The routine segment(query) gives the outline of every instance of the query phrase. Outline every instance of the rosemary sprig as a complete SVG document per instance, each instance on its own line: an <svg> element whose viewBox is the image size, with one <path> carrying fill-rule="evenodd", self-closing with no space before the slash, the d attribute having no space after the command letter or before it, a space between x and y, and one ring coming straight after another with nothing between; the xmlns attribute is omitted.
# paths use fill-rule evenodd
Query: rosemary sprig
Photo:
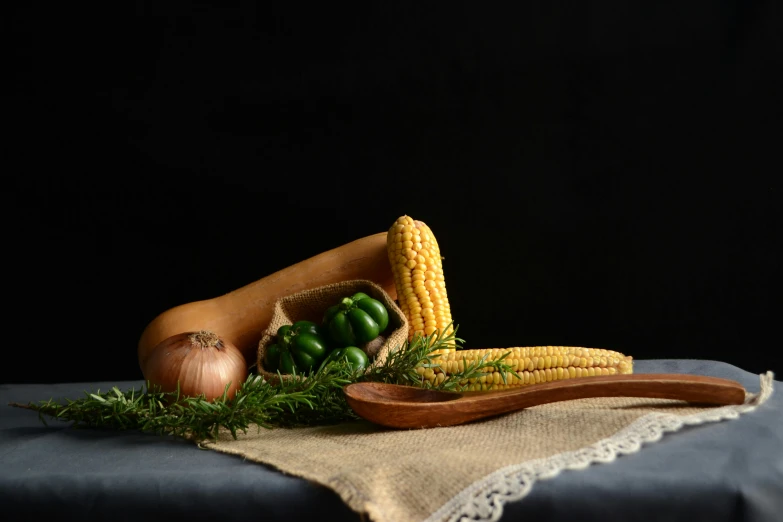
<svg viewBox="0 0 783 522"><path fill-rule="evenodd" d="M309 376L295 375L289 380L269 381L252 372L231 400L225 394L211 403L202 397L187 397L175 392L160 392L147 386L122 392L116 387L107 392L85 393L85 397L60 403L51 400L28 404L10 403L14 406L37 411L42 422L46 424L45 416L72 423L74 427L100 428L122 430L138 430L157 434L178 436L201 442L217 438L222 427L234 437L255 425L259 428L297 427L330 424L359 418L347 404L342 389L348 383L369 381L419 386L437 389L458 391L467 383L478 378L488 368L513 373L512 368L500 359L489 361L485 358L465 366L464 371L450 376L440 383L432 383L422 378L419 372L437 365L438 351L449 346L460 350L464 341L456 336L457 327L445 336L436 331L430 336L417 336L391 351L384 362L365 373L352 371L350 366L341 361L335 361L323 366Z"/></svg>

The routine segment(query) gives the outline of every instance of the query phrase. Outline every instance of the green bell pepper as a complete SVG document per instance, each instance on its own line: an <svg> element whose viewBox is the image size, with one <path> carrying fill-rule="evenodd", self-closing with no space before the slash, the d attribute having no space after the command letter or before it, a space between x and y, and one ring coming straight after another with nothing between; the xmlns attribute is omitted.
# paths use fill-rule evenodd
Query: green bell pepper
<svg viewBox="0 0 783 522"><path fill-rule="evenodd" d="M325 360L325 365L333 361L346 360L352 371L364 371L367 367L369 363L369 359L366 353L358 347L352 346L337 348L331 352Z"/></svg>
<svg viewBox="0 0 783 522"><path fill-rule="evenodd" d="M323 323L327 330L330 338L339 347L344 347L367 343L375 339L387 328L389 321L388 311L382 303L364 293L359 292L350 297L343 298L339 304L329 307L324 314Z"/></svg>
<svg viewBox="0 0 783 522"><path fill-rule="evenodd" d="M264 366L269 371L279 371L286 374L299 373L306 373L317 370L326 357L329 347L327 340L323 334L319 325L310 321L298 321L291 325L283 325L277 330L275 342L266 348L264 360Z"/></svg>

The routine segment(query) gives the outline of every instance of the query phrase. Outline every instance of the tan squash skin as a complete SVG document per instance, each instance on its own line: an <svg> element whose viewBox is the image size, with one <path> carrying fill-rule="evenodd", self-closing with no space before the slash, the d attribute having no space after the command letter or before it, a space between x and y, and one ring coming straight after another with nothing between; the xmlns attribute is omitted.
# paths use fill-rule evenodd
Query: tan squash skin
<svg viewBox="0 0 783 522"><path fill-rule="evenodd" d="M271 319L275 302L278 298L312 288L345 280L366 279L377 283L396 299L396 289L386 250L386 231L362 238L304 260L219 297L180 305L163 312L149 323L141 335L138 345L138 356L141 369L154 346L167 338L183 332L205 330L212 331L234 344L242 353L249 364L255 363L258 342Z"/></svg>

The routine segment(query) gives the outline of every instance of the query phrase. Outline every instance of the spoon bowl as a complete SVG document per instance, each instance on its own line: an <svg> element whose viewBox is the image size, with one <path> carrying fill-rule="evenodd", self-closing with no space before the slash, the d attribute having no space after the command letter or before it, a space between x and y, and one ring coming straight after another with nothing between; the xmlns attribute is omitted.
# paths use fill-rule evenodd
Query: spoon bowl
<svg viewBox="0 0 783 522"><path fill-rule="evenodd" d="M451 426L508 413L528 407L559 401L598 397L632 397L670 399L708 405L743 404L747 391L736 381L714 377L684 374L633 374L576 378L568 380L530 385L496 391L474 392L461 392L440 391L408 386L367 382L347 385L343 389L347 402L360 417L386 427L405 429L415 429Z"/></svg>

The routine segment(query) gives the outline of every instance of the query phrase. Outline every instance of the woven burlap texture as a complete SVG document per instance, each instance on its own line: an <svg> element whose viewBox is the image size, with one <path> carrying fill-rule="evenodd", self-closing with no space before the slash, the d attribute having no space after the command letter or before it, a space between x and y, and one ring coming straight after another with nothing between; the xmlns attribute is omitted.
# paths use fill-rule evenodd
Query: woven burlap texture
<svg viewBox="0 0 783 522"><path fill-rule="evenodd" d="M417 430L396 430L384 428L362 420L331 426L293 429L251 430L234 440L228 432L222 432L216 442L207 444L208 448L272 466L285 473L304 478L332 489L354 510L377 522L405 522L461 520L497 520L504 502L524 497L535 481L557 475L563 469L583 469L596 462L609 462L619 455L638 451L643 444L656 442L665 433L676 431L684 426L731 419L754 409L769 397L772 387L772 374L761 375L761 393L748 395L744 405L717 407L696 407L683 402L659 399L617 398L582 399L537 406L497 418L459 426Z"/></svg>
<svg viewBox="0 0 783 522"><path fill-rule="evenodd" d="M272 317L258 344L257 357L257 369L259 374L272 381L278 378L277 373L267 371L263 364L266 347L274 342L276 333L280 326L292 324L300 320L312 321L320 324L327 308L340 302L343 297L349 297L358 292L362 292L383 303L389 313L389 324L385 332L369 346L359 346L375 357L370 366L382 364L391 350L399 348L408 338L408 321L394 300L381 286L369 280L348 280L295 293L278 299L275 303ZM282 379L288 378L283 374Z"/></svg>

